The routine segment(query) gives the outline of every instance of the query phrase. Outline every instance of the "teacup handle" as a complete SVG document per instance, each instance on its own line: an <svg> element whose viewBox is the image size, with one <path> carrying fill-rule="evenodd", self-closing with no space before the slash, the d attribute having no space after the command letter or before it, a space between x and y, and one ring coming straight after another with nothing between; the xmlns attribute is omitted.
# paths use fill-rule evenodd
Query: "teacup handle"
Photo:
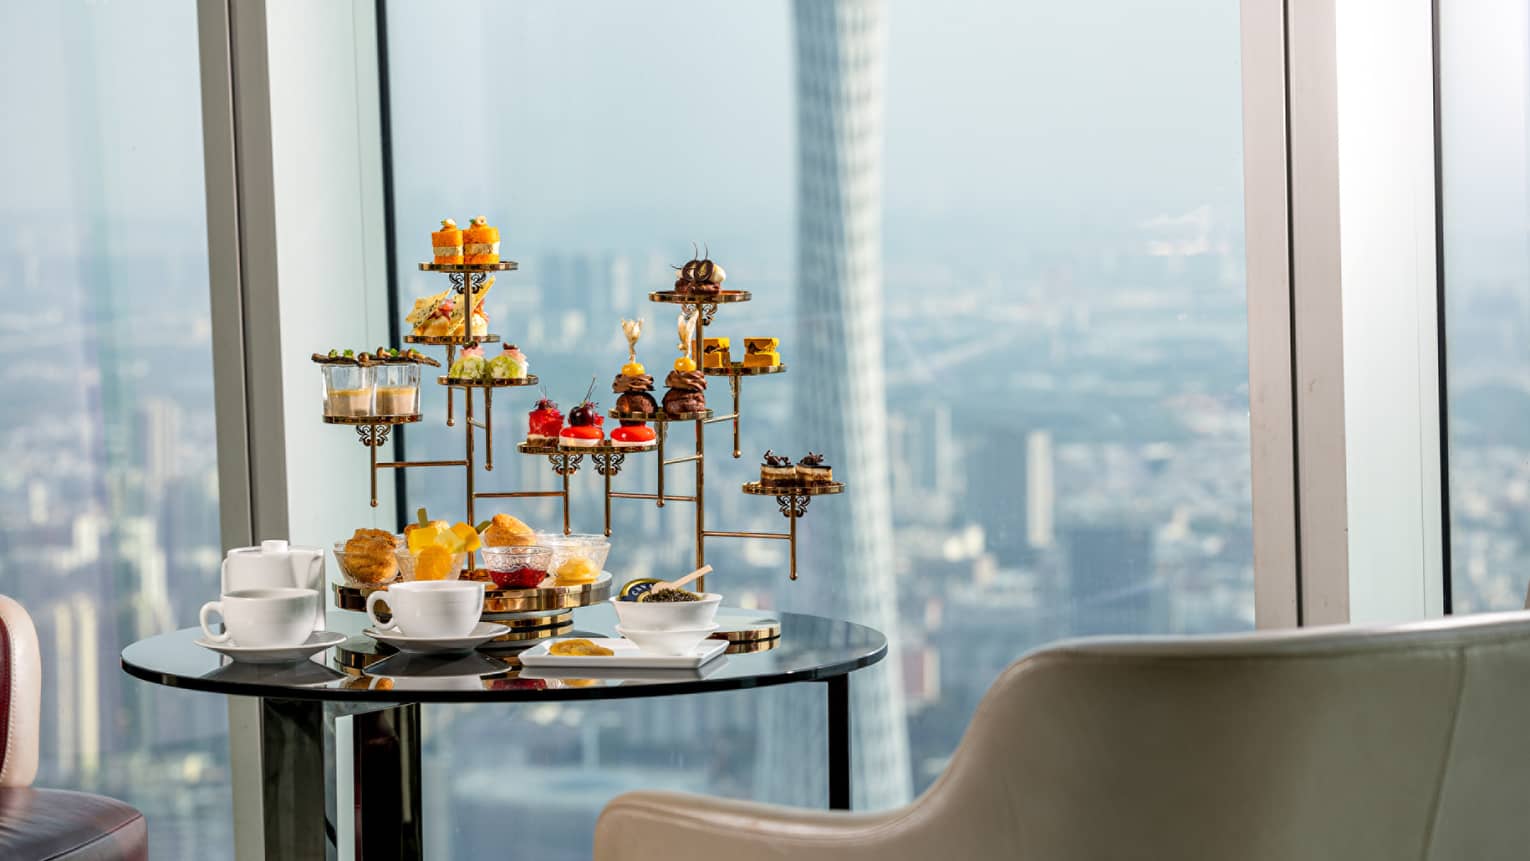
<svg viewBox="0 0 1530 861"><path fill-rule="evenodd" d="M367 599L365 607L369 620L378 630L386 630L395 626L392 621L394 615L389 604L390 618L389 623L383 623L376 615L375 606L380 601L386 602L388 596L385 591L378 591L370 594Z"/></svg>
<svg viewBox="0 0 1530 861"><path fill-rule="evenodd" d="M208 602L201 607L199 614L199 620L201 628L206 638L211 642L222 643L230 640L231 634L226 630L222 633L214 633L209 626L209 614L214 612L223 617L223 607L222 602L214 602Z"/></svg>

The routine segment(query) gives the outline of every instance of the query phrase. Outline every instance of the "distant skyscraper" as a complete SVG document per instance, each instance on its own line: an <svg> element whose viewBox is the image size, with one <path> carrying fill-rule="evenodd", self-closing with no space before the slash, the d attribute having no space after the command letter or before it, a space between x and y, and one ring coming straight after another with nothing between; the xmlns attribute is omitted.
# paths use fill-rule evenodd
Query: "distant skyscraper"
<svg viewBox="0 0 1530 861"><path fill-rule="evenodd" d="M1036 430L1027 435L1026 481L1027 540L1031 548L1039 550L1052 546L1055 499L1053 479L1053 460L1051 435L1048 431Z"/></svg>
<svg viewBox="0 0 1530 861"><path fill-rule="evenodd" d="M830 454L837 473L849 486L848 494L815 503L804 523L803 580L785 590L784 602L798 608L811 595L811 610L842 615L887 633L892 651L884 663L851 677L855 763L855 804L874 809L903 803L911 792L906 723L899 674L896 591L893 574L882 335L881 217L885 11L883 0L794 0L798 128L798 275L795 386L802 441ZM804 726L820 726L815 702L815 716L788 715L785 704L767 721L764 753L772 758L802 747ZM793 783L805 778L822 787L822 774L786 774L777 760L765 769L771 794L800 797L816 788Z"/></svg>

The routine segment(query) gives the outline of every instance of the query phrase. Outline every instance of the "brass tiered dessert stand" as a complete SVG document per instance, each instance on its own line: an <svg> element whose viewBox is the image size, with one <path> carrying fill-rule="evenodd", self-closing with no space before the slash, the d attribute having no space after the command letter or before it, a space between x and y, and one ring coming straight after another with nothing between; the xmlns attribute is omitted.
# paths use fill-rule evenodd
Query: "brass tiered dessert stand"
<svg viewBox="0 0 1530 861"><path fill-rule="evenodd" d="M789 543L789 579L797 579L797 520L805 516L811 497L842 493L842 482L765 485L757 481L743 484L743 494L775 497L790 526L783 532L755 532L707 529L705 506L705 426L731 421L733 434L732 457L740 458L741 392L743 378L784 373L787 366L749 367L733 362L724 367L700 368L705 376L727 378L732 411L719 415L711 410L688 414L608 412L611 419L641 421L654 425L656 439L651 445L575 447L518 443L521 454L547 457L562 486L555 490L479 491L476 487L476 429L484 434L484 470L493 470L492 399L494 388L536 386L537 376L488 382L439 376L436 383L447 387L447 426L456 426L454 390L463 390L464 456L457 460L377 461L377 453L394 425L419 422L420 415L325 418L329 422L355 425L361 443L370 449L371 505L377 506L377 470L382 469L457 467L465 469L467 522L475 523L478 499L561 498L563 507L563 533L570 534L570 480L588 456L604 485L604 533L611 535L611 500L645 500L661 508L672 502L694 504L695 567L705 565L707 538L781 539ZM525 641L569 631L571 609L607 600L612 585L609 573L585 586L486 591L485 620L511 622L514 640ZM406 343L447 347L447 369L456 361L457 348L500 341L498 334L470 335L473 300L483 288L489 273L517 270L518 263L507 261L491 264L418 264L422 271L446 273L459 296L463 336L405 336ZM680 306L682 313L696 315L692 356L702 357L706 327L712 323L721 305L748 302L752 295L748 291L726 290L708 295L669 291L650 292L649 301ZM613 488L613 479L621 472L627 455L656 452L656 493L623 492ZM693 424L695 444L691 453L666 458L670 425ZM673 494L667 490L666 467L694 463L694 490L688 494ZM369 590L337 583L334 603L341 609L362 610ZM774 640L766 626L736 635L756 647ZM483 392L483 418L476 415L474 391ZM696 581L696 590L705 591L705 577ZM475 566L469 553L468 570Z"/></svg>

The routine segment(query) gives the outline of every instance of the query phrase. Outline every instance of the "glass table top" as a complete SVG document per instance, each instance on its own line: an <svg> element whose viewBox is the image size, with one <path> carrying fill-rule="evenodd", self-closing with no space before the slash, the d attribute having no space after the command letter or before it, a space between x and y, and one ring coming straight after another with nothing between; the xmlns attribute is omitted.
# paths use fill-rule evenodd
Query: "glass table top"
<svg viewBox="0 0 1530 861"><path fill-rule="evenodd" d="M881 661L888 648L882 633L858 624L804 614L770 613L780 619L781 635L768 650L725 654L694 670L570 668L520 668L516 650L492 649L452 657L394 653L360 632L367 624L365 615L331 609L327 629L350 635L344 643L295 664L267 665L236 663L193 642L203 635L199 628L188 628L144 639L126 647L121 654L124 671L140 679L168 686L233 695L347 702L448 702L569 700L659 696L829 679ZM609 604L575 610L573 631L563 636L612 637L616 616ZM746 644L740 648L757 650L758 644Z"/></svg>

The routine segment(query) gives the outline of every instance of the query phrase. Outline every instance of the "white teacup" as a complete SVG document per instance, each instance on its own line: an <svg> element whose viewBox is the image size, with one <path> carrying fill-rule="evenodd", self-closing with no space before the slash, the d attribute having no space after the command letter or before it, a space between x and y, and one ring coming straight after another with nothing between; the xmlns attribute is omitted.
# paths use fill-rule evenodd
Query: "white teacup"
<svg viewBox="0 0 1530 861"><path fill-rule="evenodd" d="M312 633L319 594L313 590L293 588L259 588L232 591L223 595L220 600L204 604L200 611L200 622L204 635L212 642L231 642L238 646L259 648L296 646L306 641ZM225 630L221 633L214 633L209 626L209 615L215 612L222 616Z"/></svg>
<svg viewBox="0 0 1530 861"><path fill-rule="evenodd" d="M478 581L443 581L409 581L394 583L387 590L375 592L368 596L365 609L372 624L383 631L393 627L407 637L434 638L452 638L468 636L479 623L483 608L485 583ZM385 625L377 617L375 607L378 602L385 602L391 613L391 621Z"/></svg>

